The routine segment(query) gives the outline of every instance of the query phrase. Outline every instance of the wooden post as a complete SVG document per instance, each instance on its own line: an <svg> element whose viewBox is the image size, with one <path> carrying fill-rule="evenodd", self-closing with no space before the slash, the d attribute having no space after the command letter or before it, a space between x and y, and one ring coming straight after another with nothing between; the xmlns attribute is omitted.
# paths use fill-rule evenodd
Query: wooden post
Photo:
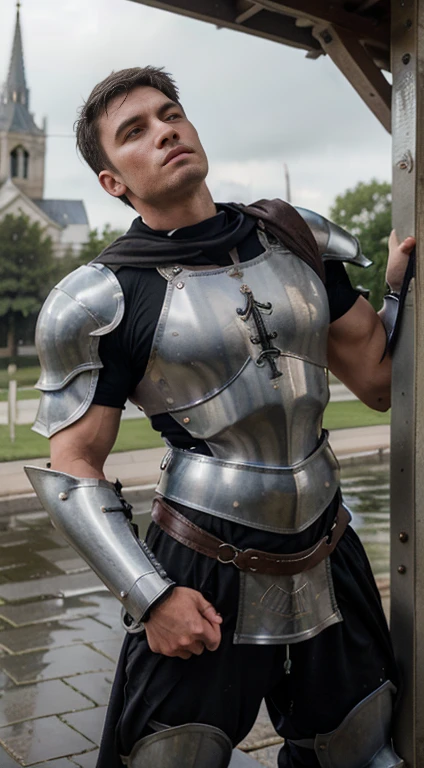
<svg viewBox="0 0 424 768"><path fill-rule="evenodd" d="M417 274L410 286L397 350L394 358L391 454L391 625L393 641L403 680L401 697L395 723L395 743L408 768L422 768L424 764L424 381L424 266L422 260L424 249L424 188L423 183L424 139L424 0L392 0L392 61L393 83L392 125L393 141L393 223L400 239L412 233L417 236Z"/></svg>

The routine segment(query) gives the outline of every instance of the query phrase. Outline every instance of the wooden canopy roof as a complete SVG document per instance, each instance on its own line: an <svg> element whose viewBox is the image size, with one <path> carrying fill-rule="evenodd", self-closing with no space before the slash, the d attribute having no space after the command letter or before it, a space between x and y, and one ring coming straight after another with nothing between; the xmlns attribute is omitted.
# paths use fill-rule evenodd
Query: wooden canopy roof
<svg viewBox="0 0 424 768"><path fill-rule="evenodd" d="M391 88L381 70L390 70L390 0L287 0L195 0L132 0L140 3L212 23L219 27L226 27L306 50L308 58L317 58L325 53L331 57L385 127L390 131L390 114Z"/></svg>

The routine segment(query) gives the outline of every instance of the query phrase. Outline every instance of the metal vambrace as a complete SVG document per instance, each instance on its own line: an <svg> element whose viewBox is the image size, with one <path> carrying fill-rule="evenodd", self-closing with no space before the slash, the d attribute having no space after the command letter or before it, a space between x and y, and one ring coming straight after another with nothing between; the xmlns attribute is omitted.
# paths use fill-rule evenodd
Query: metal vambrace
<svg viewBox="0 0 424 768"><path fill-rule="evenodd" d="M146 620L152 606L176 585L171 581L146 544L138 539L128 518L129 506L119 494L115 485L105 480L89 478L78 478L62 472L27 466L25 471L40 501L50 516L54 526L89 565L123 605L135 622Z"/></svg>
<svg viewBox="0 0 424 768"><path fill-rule="evenodd" d="M387 337L387 341L385 351L382 360L388 351L391 351L394 335L397 324L400 307L400 294L392 292L384 296L383 305L382 309L379 312L379 316L385 329Z"/></svg>

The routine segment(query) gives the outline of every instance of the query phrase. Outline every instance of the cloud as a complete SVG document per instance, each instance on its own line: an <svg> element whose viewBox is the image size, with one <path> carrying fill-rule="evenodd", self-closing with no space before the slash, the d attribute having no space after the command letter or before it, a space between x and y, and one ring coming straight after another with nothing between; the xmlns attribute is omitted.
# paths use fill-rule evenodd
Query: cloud
<svg viewBox="0 0 424 768"><path fill-rule="evenodd" d="M49 134L70 136L78 109L94 85L112 70L149 63L164 67L176 77L187 112L198 129L211 163L210 186L217 198L243 200L285 195L283 162L289 165L294 202L316 208L325 214L337 194L361 180L391 177L390 138L327 56L314 61L305 59L304 52L254 37L157 10L126 0L24 0L21 12L26 68L32 108L38 118L47 114ZM49 138L45 197L84 198L93 227L109 222L125 228L133 216L121 203L106 197L91 171L76 157L73 138ZM0 29L0 79L6 78L16 10L12 0L2 0L2 23Z"/></svg>

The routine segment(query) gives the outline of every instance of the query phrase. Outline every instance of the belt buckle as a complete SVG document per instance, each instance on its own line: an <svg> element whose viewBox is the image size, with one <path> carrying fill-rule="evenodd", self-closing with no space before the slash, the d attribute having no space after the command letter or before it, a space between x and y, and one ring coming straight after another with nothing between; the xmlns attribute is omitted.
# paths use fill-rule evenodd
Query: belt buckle
<svg viewBox="0 0 424 768"><path fill-rule="evenodd" d="M233 545L227 543L223 543L219 545L218 550L217 559L220 563L225 564L235 564L238 568L236 561L237 557L241 550L240 550ZM223 560L223 555L225 550L229 551L229 557L225 559L225 554Z"/></svg>

